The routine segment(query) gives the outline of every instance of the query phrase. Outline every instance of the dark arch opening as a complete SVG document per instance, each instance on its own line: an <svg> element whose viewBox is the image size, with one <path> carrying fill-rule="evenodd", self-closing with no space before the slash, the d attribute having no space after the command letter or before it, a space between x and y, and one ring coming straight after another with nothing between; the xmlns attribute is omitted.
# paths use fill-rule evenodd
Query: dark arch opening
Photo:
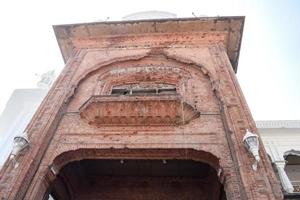
<svg viewBox="0 0 300 200"><path fill-rule="evenodd" d="M293 150L293 151L286 152L284 155L286 162L285 170L287 175L289 178L294 188L294 193L298 193L299 196L300 190L300 152L298 151Z"/></svg>
<svg viewBox="0 0 300 200"><path fill-rule="evenodd" d="M162 199L166 200L171 199L187 199L191 200L196 199L204 199L213 200L226 199L226 195L220 182L216 170L208 164L192 160L172 159L117 159L86 159L78 161L74 161L63 166L59 173L51 184L48 192L51 196L50 198L46 194L46 198L58 200L63 199L79 199L99 199L112 200L121 199L125 200L144 199Z"/></svg>

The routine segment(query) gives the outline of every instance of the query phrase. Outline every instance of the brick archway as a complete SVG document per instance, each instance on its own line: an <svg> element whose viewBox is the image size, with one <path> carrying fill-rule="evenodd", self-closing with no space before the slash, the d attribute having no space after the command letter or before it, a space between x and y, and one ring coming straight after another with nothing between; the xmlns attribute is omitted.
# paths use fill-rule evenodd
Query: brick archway
<svg viewBox="0 0 300 200"><path fill-rule="evenodd" d="M192 149L132 149L127 148L123 149L80 149L68 151L61 154L56 157L53 161L52 165L53 169L58 172L63 166L70 162L85 159L181 159L192 160L207 163L217 171L218 171L220 167L219 162L219 158L212 154L204 151Z"/></svg>
<svg viewBox="0 0 300 200"><path fill-rule="evenodd" d="M56 157L53 161L52 165L49 168L45 180L48 180L48 190L44 194L48 195L51 185L56 179L62 171L66 171L66 168L74 163L85 162L91 163L93 160L98 162L102 160L110 161L114 160L119 160L144 162L144 161L157 163L157 161L163 162L165 159L168 163L177 162L184 163L180 165L186 165L186 163L192 163L199 164L206 167L217 181L218 185L222 186L223 182L223 178L220 178L220 172L219 159L215 156L208 152L191 149L79 149L65 152ZM220 189L217 190L220 192Z"/></svg>

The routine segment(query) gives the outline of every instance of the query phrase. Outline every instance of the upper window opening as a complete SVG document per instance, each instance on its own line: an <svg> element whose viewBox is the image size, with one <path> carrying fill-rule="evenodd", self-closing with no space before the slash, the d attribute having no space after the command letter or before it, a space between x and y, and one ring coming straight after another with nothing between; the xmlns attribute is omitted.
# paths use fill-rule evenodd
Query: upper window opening
<svg viewBox="0 0 300 200"><path fill-rule="evenodd" d="M126 89L112 89L112 90L111 94L115 94L124 95L130 94L130 91Z"/></svg>
<svg viewBox="0 0 300 200"><path fill-rule="evenodd" d="M132 84L122 85L116 86L112 88L111 94L120 95L130 95L145 94L143 95L152 94L175 94L177 93L176 86L171 84L160 84L141 83L137 84Z"/></svg>
<svg viewBox="0 0 300 200"><path fill-rule="evenodd" d="M158 89L158 93L161 94L171 94L174 93L172 94L176 93L176 88L160 88L162 89Z"/></svg>

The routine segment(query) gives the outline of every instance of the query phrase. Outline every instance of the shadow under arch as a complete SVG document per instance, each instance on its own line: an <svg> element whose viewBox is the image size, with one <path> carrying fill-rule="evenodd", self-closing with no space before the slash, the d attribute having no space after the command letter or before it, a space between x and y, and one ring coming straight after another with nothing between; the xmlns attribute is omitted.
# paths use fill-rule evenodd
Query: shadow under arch
<svg viewBox="0 0 300 200"><path fill-rule="evenodd" d="M191 149L79 149L65 152L57 156L50 167L46 176L51 183L47 191L46 197L49 193L57 197L59 193L63 194L64 199L87 198L97 197L105 195L118 199L118 195L125 195L123 194L115 194L116 192L127 191L127 186L131 188L133 195L139 195L142 190L145 196L157 193L158 197L165 199L174 199L174 194L166 195L171 191L178 192L182 189L182 194L188 195L197 195L193 199L199 199L199 195L203 195L210 199L227 199L223 187L223 181L220 177L220 172L219 159L211 153L203 151ZM83 187L76 186L70 186L72 181L81 183L88 182L88 186ZM84 188L93 188L96 185L106 188L106 190L90 189L87 193ZM81 179L74 178L72 174L77 174ZM93 176L92 179L82 178L83 174L87 177ZM124 185L120 185L115 182L124 182ZM106 192L113 190L114 195ZM158 187L153 185L165 184ZM115 189L109 188L115 185ZM118 186L123 189L117 190ZM57 199L63 198L60 195ZM166 191L161 188L166 187Z"/></svg>

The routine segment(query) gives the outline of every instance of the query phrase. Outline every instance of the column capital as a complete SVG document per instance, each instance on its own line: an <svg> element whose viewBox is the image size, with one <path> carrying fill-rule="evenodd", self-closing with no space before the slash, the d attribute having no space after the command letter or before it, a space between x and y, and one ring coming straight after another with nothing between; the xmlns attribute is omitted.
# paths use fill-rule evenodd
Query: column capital
<svg viewBox="0 0 300 200"><path fill-rule="evenodd" d="M277 160L279 161L274 161L274 164L277 166L275 167L279 167L284 168L286 164L286 161L284 160Z"/></svg>

